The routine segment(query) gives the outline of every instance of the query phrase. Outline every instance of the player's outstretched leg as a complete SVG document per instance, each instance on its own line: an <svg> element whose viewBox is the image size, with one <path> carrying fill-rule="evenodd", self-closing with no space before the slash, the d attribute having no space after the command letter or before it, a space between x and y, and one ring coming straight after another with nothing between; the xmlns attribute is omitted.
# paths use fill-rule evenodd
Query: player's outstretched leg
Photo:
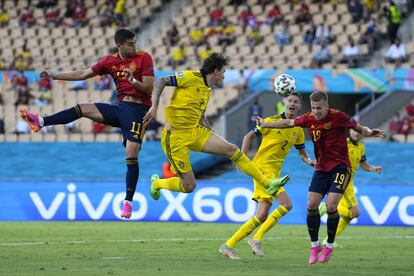
<svg viewBox="0 0 414 276"><path fill-rule="evenodd" d="M229 248L225 243L219 248L219 253L226 256L230 259L236 260L241 258L238 256L233 248Z"/></svg>
<svg viewBox="0 0 414 276"><path fill-rule="evenodd" d="M39 132L42 127L40 123L39 116L36 114L29 111L25 108L21 107L19 110L20 115L22 119L26 121L30 128L33 132Z"/></svg>
<svg viewBox="0 0 414 276"><path fill-rule="evenodd" d="M290 177L288 175L284 175L286 176L280 178L274 179L271 180L267 188L268 193L272 195L276 194L281 187L282 187L289 181Z"/></svg>

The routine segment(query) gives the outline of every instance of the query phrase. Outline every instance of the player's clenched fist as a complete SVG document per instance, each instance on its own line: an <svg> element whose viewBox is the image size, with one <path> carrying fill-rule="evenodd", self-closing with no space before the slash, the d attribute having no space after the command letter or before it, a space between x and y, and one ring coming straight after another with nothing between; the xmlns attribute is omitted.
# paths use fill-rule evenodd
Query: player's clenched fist
<svg viewBox="0 0 414 276"><path fill-rule="evenodd" d="M40 73L40 77L43 79L45 79L52 78L53 80L53 73L49 71L45 71L47 70L43 71Z"/></svg>

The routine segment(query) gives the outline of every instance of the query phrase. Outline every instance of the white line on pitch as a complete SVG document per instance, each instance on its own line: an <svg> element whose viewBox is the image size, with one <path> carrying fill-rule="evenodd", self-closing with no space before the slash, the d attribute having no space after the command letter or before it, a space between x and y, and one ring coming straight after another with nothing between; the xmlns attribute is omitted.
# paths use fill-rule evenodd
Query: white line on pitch
<svg viewBox="0 0 414 276"><path fill-rule="evenodd" d="M30 242L20 242L0 243L0 246L22 246L29 245L66 244L75 244L103 242L111 243L118 242L130 242L134 243L147 242L166 242L189 241L222 241L226 238L163 238L161 239L141 239L119 240L89 240L67 241L52 241ZM410 235L388 235L380 236L343 236L339 239L365 240L368 239L374 240L377 239L414 239L414 236ZM310 238L306 236L300 237L291 237L281 236L279 237L268 237L263 239L268 240L306 240Z"/></svg>
<svg viewBox="0 0 414 276"><path fill-rule="evenodd" d="M107 260L114 260L123 259L123 257L115 256L111 257L102 257L102 259Z"/></svg>

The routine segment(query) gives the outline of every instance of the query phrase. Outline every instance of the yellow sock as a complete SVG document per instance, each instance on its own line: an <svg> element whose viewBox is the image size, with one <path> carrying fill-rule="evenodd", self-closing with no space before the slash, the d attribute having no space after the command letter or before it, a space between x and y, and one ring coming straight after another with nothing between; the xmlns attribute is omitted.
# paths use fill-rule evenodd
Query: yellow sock
<svg viewBox="0 0 414 276"><path fill-rule="evenodd" d="M158 189L165 189L173 191L184 192L184 190L181 184L180 178L178 177L170 177L172 178L162 179L156 180L154 183L154 187Z"/></svg>
<svg viewBox="0 0 414 276"><path fill-rule="evenodd" d="M349 207L344 206L341 204L339 204L338 208L338 212L340 216L345 217L353 218L352 217L352 213L351 209L347 208Z"/></svg>
<svg viewBox="0 0 414 276"><path fill-rule="evenodd" d="M341 217L340 221L339 221L335 237L338 237L344 230L349 224L352 219L353 218L344 216L342 217Z"/></svg>
<svg viewBox="0 0 414 276"><path fill-rule="evenodd" d="M270 181L258 168L255 163L250 160L244 153L239 150L241 149L237 149L236 151L230 159L230 160L234 161L241 170L242 171L246 174L252 177L262 185L265 187L267 187Z"/></svg>
<svg viewBox="0 0 414 276"><path fill-rule="evenodd" d="M226 241L226 244L229 248L233 248L238 242L246 237L255 229L261 224L261 222L255 215L254 217L246 222L233 234L231 238Z"/></svg>
<svg viewBox="0 0 414 276"><path fill-rule="evenodd" d="M256 233L253 238L255 240L260 240L263 238L264 234L268 232L281 218L289 212L285 207L280 205L280 206L271 213L269 217L265 220Z"/></svg>

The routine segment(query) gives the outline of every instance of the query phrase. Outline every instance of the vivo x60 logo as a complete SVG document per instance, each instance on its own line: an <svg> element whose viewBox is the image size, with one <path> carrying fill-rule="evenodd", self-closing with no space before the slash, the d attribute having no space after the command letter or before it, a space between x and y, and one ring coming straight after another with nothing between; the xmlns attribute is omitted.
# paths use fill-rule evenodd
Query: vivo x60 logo
<svg viewBox="0 0 414 276"><path fill-rule="evenodd" d="M251 199L252 190L239 187L228 190L222 199L221 194L221 190L216 187L208 187L206 188L201 188L191 195L192 199L192 203L190 207L184 204L186 199L190 197L189 194L175 193L163 190L161 195L167 202L166 206L160 202L154 202L158 208L163 208L162 212L156 219L162 221L168 221L174 215L178 216L181 221L205 221L207 222L218 221L224 213L230 221L241 222L250 218L255 213L255 204ZM46 204L38 192L30 192L29 195L38 212L43 219L48 220L54 219L58 211L66 207L67 213L64 219L73 220L78 219L79 208L83 208L91 220L99 220L104 216L108 209L111 209L114 216L120 219L122 203L126 193L118 193L108 192L104 193L99 202L93 205L87 193L83 192L76 192L77 187L74 183L67 184L67 192L57 192L54 198ZM139 209L134 208L131 219L135 220L144 219L150 213L154 214L154 210L150 210L148 199L142 194L137 192L134 196L134 207L139 206ZM242 211L237 208L235 202L237 198L242 202Z"/></svg>

